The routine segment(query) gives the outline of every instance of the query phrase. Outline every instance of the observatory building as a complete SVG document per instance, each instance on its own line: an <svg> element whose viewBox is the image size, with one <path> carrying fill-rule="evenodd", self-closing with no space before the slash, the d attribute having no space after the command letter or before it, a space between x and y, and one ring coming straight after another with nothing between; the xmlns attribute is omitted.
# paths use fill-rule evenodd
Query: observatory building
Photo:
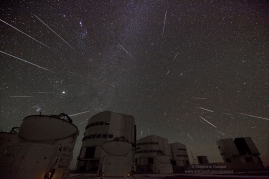
<svg viewBox="0 0 269 179"><path fill-rule="evenodd" d="M137 142L136 152L135 156L137 167L137 171L147 171L155 173L171 173L173 172L171 162L170 163L171 155L171 151L170 147L168 143L168 139L158 136L154 135L150 135L140 139Z"/></svg>
<svg viewBox="0 0 269 179"><path fill-rule="evenodd" d="M184 144L176 142L177 143L172 143L170 144L172 159L173 170L176 171L183 171L190 165L188 155L186 146Z"/></svg>
<svg viewBox="0 0 269 179"><path fill-rule="evenodd" d="M136 138L136 128L134 118L132 115L121 114L109 111L105 111L99 113L95 115L90 118L86 127L85 130L84 136L82 140L82 146L80 152L77 163L77 170L82 171L88 171L97 172L100 162L103 145L106 142L114 140L114 138L123 137L132 145L132 148L135 148ZM132 155L134 156L134 151Z"/></svg>
<svg viewBox="0 0 269 179"><path fill-rule="evenodd" d="M264 169L263 163L262 162L259 156L260 154L257 148L254 143L250 137L245 137L241 138L235 138L234 140L231 138L218 140L217 142L218 148L222 157L222 158L225 163L230 168L238 171L251 170L257 170Z"/></svg>
<svg viewBox="0 0 269 179"><path fill-rule="evenodd" d="M42 115L34 115L24 118L17 134L12 137L15 142L12 142L7 148L4 154L0 159L0 172L2 178L15 179L19 178L22 179L30 179L28 178L42 179L46 178L57 179L67 178L69 174L69 170L68 168L73 156L73 149L76 142L76 139L79 134L78 128L73 124L71 119L67 115L62 113L63 114L50 116Z"/></svg>

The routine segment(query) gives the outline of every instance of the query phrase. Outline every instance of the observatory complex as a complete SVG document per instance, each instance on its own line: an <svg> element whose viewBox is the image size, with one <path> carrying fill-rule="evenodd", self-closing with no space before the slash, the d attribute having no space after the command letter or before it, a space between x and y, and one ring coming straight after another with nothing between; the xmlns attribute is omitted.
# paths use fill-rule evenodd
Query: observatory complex
<svg viewBox="0 0 269 179"><path fill-rule="evenodd" d="M167 139L160 136L154 135L147 136L136 140L136 128L134 116L130 115L117 113L109 111L104 111L93 116L89 119L85 130L79 155L77 159L76 171L82 173L86 172L95 174L97 178L115 177L117 178L132 177L134 173L138 174L143 173L161 174L182 173L186 171L201 171L200 167L194 168L200 165L214 168L215 173L221 166L234 172L247 171L257 171L265 169L260 158L260 154L254 143L250 137L222 139L217 141L217 145L224 162L225 163L209 163L206 156L197 156L199 164L190 164L186 146L180 142L169 143ZM73 157L73 151L79 131L77 127L72 123L72 119L67 115L62 113L58 115L34 115L25 117L20 127L13 128L9 133L4 132L0 132L0 178L9 179L26 179L30 178L41 179L66 179L69 175L69 165Z"/></svg>

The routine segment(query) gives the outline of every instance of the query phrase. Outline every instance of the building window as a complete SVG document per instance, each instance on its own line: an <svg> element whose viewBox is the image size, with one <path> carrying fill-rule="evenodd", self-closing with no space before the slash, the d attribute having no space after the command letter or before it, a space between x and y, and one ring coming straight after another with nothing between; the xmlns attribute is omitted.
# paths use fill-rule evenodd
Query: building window
<svg viewBox="0 0 269 179"><path fill-rule="evenodd" d="M104 122L99 122L99 125L104 125Z"/></svg>
<svg viewBox="0 0 269 179"><path fill-rule="evenodd" d="M226 160L227 163L231 163L231 161L228 157Z"/></svg>
<svg viewBox="0 0 269 179"><path fill-rule="evenodd" d="M158 142L156 142L156 145L158 145Z"/></svg>
<svg viewBox="0 0 269 179"><path fill-rule="evenodd" d="M154 164L154 161L152 157L148 158L148 164Z"/></svg>
<svg viewBox="0 0 269 179"><path fill-rule="evenodd" d="M109 138L113 138L113 134L109 134L108 137Z"/></svg>
<svg viewBox="0 0 269 179"><path fill-rule="evenodd" d="M221 153L221 155L225 155L225 153Z"/></svg>
<svg viewBox="0 0 269 179"><path fill-rule="evenodd" d="M98 124L98 122L95 122L94 125L97 126Z"/></svg>
<svg viewBox="0 0 269 179"><path fill-rule="evenodd" d="M103 134L103 138L107 138L108 135L107 134Z"/></svg>
<svg viewBox="0 0 269 179"><path fill-rule="evenodd" d="M101 134L97 134L96 137L97 138L101 138L102 135Z"/></svg>
<svg viewBox="0 0 269 179"><path fill-rule="evenodd" d="M94 158L95 150L97 148L93 147L87 147L85 155L85 158Z"/></svg>
<svg viewBox="0 0 269 179"><path fill-rule="evenodd" d="M105 121L105 125L109 125L109 121Z"/></svg>
<svg viewBox="0 0 269 179"><path fill-rule="evenodd" d="M92 134L92 138L96 138L96 137L95 133L93 136Z"/></svg>

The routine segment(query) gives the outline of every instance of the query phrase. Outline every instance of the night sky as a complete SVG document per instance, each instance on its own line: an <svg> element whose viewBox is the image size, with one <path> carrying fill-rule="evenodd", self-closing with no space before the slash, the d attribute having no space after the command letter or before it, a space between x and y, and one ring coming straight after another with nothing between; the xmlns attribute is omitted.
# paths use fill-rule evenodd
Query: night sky
<svg viewBox="0 0 269 179"><path fill-rule="evenodd" d="M0 93L1 105L0 130L9 131L12 127L20 125L25 116L41 113L45 115L68 113L80 130L74 157L78 155L85 127L89 118L96 113L106 110L133 115L137 126L137 139L153 134L168 138L169 142L180 142L186 145L192 164L191 150L194 156L207 155L210 162L223 162L215 142L222 138L251 137L257 146L265 165L269 165L269 7L268 1L221 1L217 0L207 1L183 1L177 0L164 1L98 0L48 1L6 1L1 3L0 25L1 45L0 51L1 79Z"/></svg>

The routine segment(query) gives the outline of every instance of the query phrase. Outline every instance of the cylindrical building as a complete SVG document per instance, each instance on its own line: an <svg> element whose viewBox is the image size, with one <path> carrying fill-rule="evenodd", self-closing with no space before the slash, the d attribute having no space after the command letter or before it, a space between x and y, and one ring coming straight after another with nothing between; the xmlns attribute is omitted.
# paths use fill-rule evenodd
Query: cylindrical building
<svg viewBox="0 0 269 179"><path fill-rule="evenodd" d="M77 166L77 170L84 171L88 171L97 172L101 155L102 147L105 142L112 140L116 137L120 137L124 136L129 142L133 144L133 147L135 147L136 139L136 133L134 117L130 115L116 113L109 111L104 111L93 116L89 119L88 124L85 129L86 130L84 134L82 145L78 159Z"/></svg>
<svg viewBox="0 0 269 179"><path fill-rule="evenodd" d="M135 156L137 167L137 171L147 171L154 172L154 157L158 155L162 155L169 156L169 161L171 158L171 152L170 147L168 143L168 139L158 136L154 135L150 135L150 136L145 137L138 140L137 143L136 152Z"/></svg>
<svg viewBox="0 0 269 179"><path fill-rule="evenodd" d="M55 179L63 179L68 177L69 171L68 167L73 157L73 149L79 132L76 126L72 124L72 120L65 114L61 114L59 115L48 116L42 115L34 115L24 118L19 130L18 134L16 134L17 138L17 142L10 145L0 160L0 172L2 178L15 179L19 178L22 179L27 179L31 178L40 179L48 178Z"/></svg>

